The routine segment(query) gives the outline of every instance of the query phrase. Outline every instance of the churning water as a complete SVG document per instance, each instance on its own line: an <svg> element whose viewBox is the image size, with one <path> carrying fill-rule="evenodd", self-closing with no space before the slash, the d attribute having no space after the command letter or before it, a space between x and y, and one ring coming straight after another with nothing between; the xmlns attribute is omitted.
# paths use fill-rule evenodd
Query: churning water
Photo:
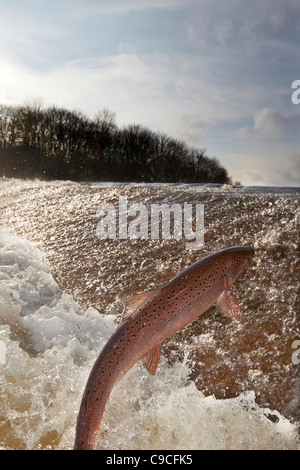
<svg viewBox="0 0 300 470"><path fill-rule="evenodd" d="M140 362L113 389L102 423L101 447L110 449L295 449L298 445L300 390L299 365L300 351L299 310L299 190L288 188L239 188L193 185L101 184L78 184L71 182L49 182L2 179L0 183L1 207L0 250L0 446L4 449L69 449L73 448L76 419L86 381L94 361L119 322L123 308L122 298L160 286L193 262L223 248L236 245L252 245L256 252L253 262L233 287L243 313L242 322L238 324L219 314L214 307L193 323L164 342L156 375L151 377ZM129 204L142 203L148 208L152 204L204 204L204 244L199 250L186 250L185 240L100 239L96 235L97 209L103 202L117 206L120 197L126 197Z"/></svg>

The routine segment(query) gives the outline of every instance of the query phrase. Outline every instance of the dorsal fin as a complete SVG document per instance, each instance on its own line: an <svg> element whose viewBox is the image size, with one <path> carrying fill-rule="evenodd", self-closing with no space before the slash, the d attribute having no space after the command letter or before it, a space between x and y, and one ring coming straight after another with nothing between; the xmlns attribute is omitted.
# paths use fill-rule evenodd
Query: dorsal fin
<svg viewBox="0 0 300 470"><path fill-rule="evenodd" d="M154 375L156 371L159 357L159 346L155 346L152 350L143 357L142 360L148 371L151 375Z"/></svg>
<svg viewBox="0 0 300 470"><path fill-rule="evenodd" d="M122 322L126 321L130 316L134 314L135 310L147 300L148 300L156 294L158 293L159 289L155 290L153 290L130 296L124 299L123 298L123 302L125 307L123 314Z"/></svg>
<svg viewBox="0 0 300 470"><path fill-rule="evenodd" d="M238 302L234 294L230 289L227 289L223 291L223 292L219 297L217 301L217 307L219 311L232 318L239 322L241 318L241 314Z"/></svg>

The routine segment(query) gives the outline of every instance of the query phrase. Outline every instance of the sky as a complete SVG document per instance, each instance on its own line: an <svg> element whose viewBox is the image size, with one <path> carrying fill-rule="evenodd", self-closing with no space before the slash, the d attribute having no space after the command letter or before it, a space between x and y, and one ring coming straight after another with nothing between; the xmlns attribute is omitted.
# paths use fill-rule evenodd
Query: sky
<svg viewBox="0 0 300 470"><path fill-rule="evenodd" d="M131 124L138 124L187 142L190 146L206 150L207 156L216 157L226 169L234 182L238 181L245 185L300 186L300 57L300 0L96 0L0 0L0 104L23 104L31 100L40 99L44 107L55 105L81 111L91 117L104 108L116 113L117 125L121 127Z"/></svg>

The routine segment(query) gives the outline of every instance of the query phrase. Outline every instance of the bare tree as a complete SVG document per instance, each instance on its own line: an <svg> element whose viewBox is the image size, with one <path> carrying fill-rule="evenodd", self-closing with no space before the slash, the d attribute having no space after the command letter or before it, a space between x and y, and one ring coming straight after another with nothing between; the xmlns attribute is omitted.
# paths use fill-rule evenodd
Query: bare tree
<svg viewBox="0 0 300 470"><path fill-rule="evenodd" d="M220 164L216 158L210 158L205 155L205 150L191 148L184 142L160 133L156 133L147 128L137 124L128 125L122 129L117 128L115 113L105 108L99 111L92 120L76 109L72 111L55 106L45 109L41 98L33 98L21 106L0 105L0 170L5 174L15 176L41 176L51 178L94 179L106 179L124 181L161 181L172 182L176 181L191 182L229 182L228 173Z"/></svg>

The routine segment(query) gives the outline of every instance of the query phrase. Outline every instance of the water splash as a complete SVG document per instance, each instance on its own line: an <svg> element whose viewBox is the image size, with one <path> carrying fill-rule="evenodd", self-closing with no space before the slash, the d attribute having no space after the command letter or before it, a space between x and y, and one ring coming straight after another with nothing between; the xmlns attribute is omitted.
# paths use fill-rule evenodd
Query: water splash
<svg viewBox="0 0 300 470"><path fill-rule="evenodd" d="M235 289L245 318L239 326L211 311L200 320L162 344L162 354L156 376L150 377L141 364L137 364L113 391L104 416L101 446L112 449L272 448L297 448L297 434L299 399L298 369L292 362L292 345L298 334L296 273L298 268L297 245L298 226L295 216L299 203L295 194L248 192L230 189L165 186L92 187L63 182L52 183L8 181L1 183L2 219L10 229L0 231L0 340L5 346L5 364L0 363L0 445L5 449L72 448L77 414L84 386L95 359L117 324L122 308L121 298L162 284L197 258L232 244L255 244L256 259ZM188 253L180 242L150 243L100 243L94 235L97 220L94 216L100 200L115 202L121 193L132 201L141 199L145 204L157 201L205 203L205 245L202 253Z"/></svg>

